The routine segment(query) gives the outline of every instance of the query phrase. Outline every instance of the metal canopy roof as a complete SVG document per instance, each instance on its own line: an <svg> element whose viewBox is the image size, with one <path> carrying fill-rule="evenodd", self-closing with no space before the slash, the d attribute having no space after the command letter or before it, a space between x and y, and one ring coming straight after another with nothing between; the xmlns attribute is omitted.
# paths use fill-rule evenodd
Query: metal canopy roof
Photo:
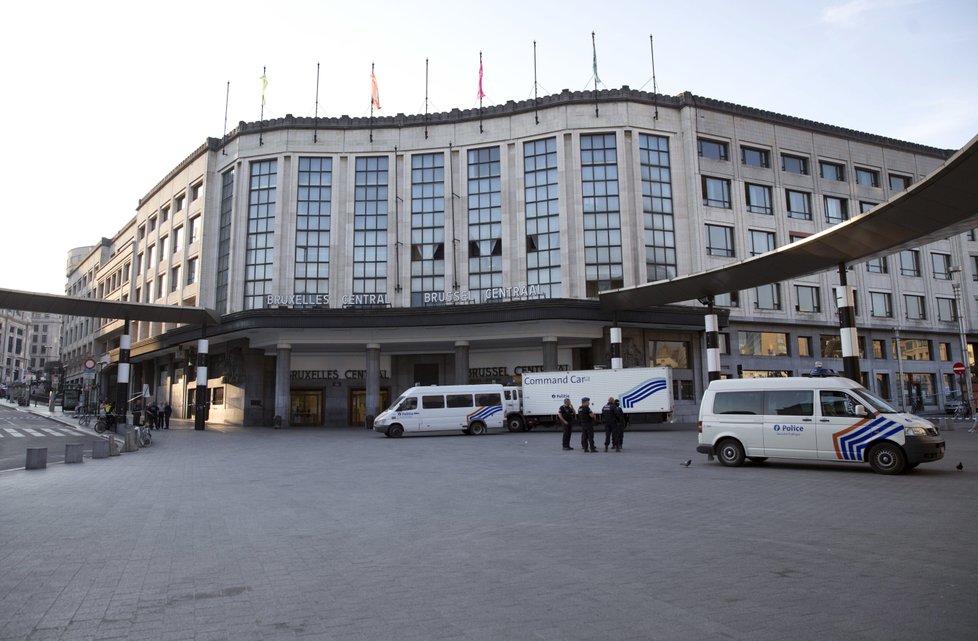
<svg viewBox="0 0 978 641"><path fill-rule="evenodd" d="M628 288L604 291L598 295L605 310L635 309L696 299L740 290L838 268L841 264L866 260L925 245L978 227L978 135L922 182L868 212L807 238L762 255L703 272Z"/></svg>
<svg viewBox="0 0 978 641"><path fill-rule="evenodd" d="M200 308L112 301L72 297L4 289L0 289L0 309L13 309L73 316L95 317L201 325L217 325L220 321L220 316L213 310Z"/></svg>

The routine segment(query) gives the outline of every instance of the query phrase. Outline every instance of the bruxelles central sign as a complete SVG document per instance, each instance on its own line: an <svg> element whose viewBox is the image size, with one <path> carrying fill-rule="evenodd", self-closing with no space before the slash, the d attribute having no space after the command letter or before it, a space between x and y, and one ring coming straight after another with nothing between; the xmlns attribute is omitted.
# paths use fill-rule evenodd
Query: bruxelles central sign
<svg viewBox="0 0 978 641"><path fill-rule="evenodd" d="M510 287L496 287L475 291L464 289L439 292L423 292L423 304L462 303L470 303L509 300L520 300L545 297L538 285L521 285ZM328 307L330 303L330 294L293 294L284 295L274 294L267 294L265 298L265 308L288 307ZM341 297L341 304L346 307L390 306L390 300L387 294L378 294L348 294Z"/></svg>

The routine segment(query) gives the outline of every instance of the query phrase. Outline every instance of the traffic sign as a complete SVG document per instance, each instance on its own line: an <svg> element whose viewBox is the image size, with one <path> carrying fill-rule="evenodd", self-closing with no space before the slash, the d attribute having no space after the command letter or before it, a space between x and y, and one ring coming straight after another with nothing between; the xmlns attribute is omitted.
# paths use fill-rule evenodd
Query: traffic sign
<svg viewBox="0 0 978 641"><path fill-rule="evenodd" d="M955 362L952 366L952 370L955 374L959 375L963 375L965 373L966 369L964 364L960 362Z"/></svg>
<svg viewBox="0 0 978 641"><path fill-rule="evenodd" d="M96 366L96 361L92 358L86 358L82 367L86 370L94 370Z"/></svg>

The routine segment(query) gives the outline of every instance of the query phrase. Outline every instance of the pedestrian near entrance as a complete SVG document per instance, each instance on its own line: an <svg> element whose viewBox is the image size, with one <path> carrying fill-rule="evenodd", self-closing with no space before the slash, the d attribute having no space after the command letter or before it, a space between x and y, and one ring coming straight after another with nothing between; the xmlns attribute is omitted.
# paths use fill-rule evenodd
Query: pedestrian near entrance
<svg viewBox="0 0 978 641"><path fill-rule="evenodd" d="M172 409L171 405L167 401L163 408L163 429L169 429L169 425L170 419L172 413Z"/></svg>
<svg viewBox="0 0 978 641"><path fill-rule="evenodd" d="M605 430L604 451L607 452L610 444L618 440L613 438L617 424L617 417L615 411L615 398L609 397L607 403L602 407L601 414L601 419L604 425Z"/></svg>
<svg viewBox="0 0 978 641"><path fill-rule="evenodd" d="M565 398L562 405L558 409L557 417L562 425L563 431L562 442L563 450L568 451L573 450L570 444L575 414L570 398Z"/></svg>
<svg viewBox="0 0 978 641"><path fill-rule="evenodd" d="M590 400L588 397L584 397L577 413L582 430L581 443L584 452L597 452L594 442L594 413L589 404Z"/></svg>
<svg viewBox="0 0 978 641"><path fill-rule="evenodd" d="M159 407L154 401L147 409L147 425L148 429L158 429Z"/></svg>

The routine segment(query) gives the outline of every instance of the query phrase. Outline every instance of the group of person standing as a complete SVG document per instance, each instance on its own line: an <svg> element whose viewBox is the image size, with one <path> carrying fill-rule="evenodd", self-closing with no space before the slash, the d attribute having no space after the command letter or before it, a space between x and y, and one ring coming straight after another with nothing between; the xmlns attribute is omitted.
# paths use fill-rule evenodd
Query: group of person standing
<svg viewBox="0 0 978 641"><path fill-rule="evenodd" d="M596 415L590 404L590 397L583 397L580 406L575 412L571 399L566 398L558 410L557 417L563 428L562 447L566 452L574 449L570 444L573 425L575 421L581 426L581 447L584 452L597 452L594 440L594 424L599 419L605 426L605 438L604 449L608 452L611 445L617 453L622 451L623 434L626 423L626 417L617 400L610 396L607 404L601 408L600 415Z"/></svg>
<svg viewBox="0 0 978 641"><path fill-rule="evenodd" d="M169 403L165 403L162 409L154 402L145 408L145 415L144 417L145 423L149 429L169 429L170 417L172 413L172 408Z"/></svg>

